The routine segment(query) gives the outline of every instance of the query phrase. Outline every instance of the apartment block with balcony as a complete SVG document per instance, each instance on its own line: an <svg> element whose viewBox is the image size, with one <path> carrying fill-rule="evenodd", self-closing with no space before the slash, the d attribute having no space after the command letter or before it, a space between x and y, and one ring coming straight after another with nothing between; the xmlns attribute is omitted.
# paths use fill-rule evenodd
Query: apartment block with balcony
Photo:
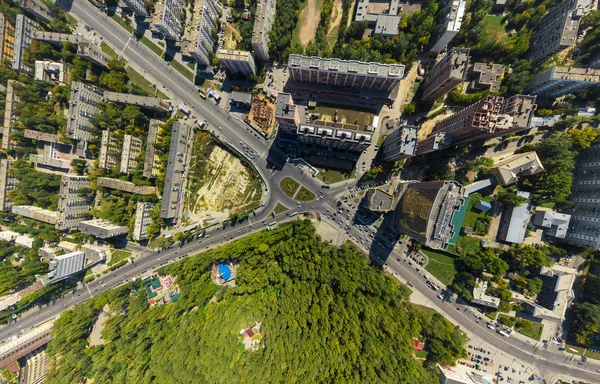
<svg viewBox="0 0 600 384"><path fill-rule="evenodd" d="M191 27L192 33L190 37L190 42L187 47L187 54L200 64L207 65L211 65L216 43L213 37L213 31L218 31L219 25L217 24L218 12L215 0L196 0L195 5L195 10L192 16Z"/></svg>
<svg viewBox="0 0 600 384"><path fill-rule="evenodd" d="M152 220L150 214L150 210L155 206L150 203L138 203L136 209L136 213L134 225L133 230L133 234L132 238L136 241L140 241L148 239L147 228L152 224Z"/></svg>
<svg viewBox="0 0 600 384"><path fill-rule="evenodd" d="M454 48L431 68L425 80L421 86L423 88L422 99L428 101L434 102L449 92L465 80L468 72L469 64L469 57L470 49L466 48Z"/></svg>
<svg viewBox="0 0 600 384"><path fill-rule="evenodd" d="M116 165L119 160L119 142L117 138L111 135L109 130L104 130L102 133L100 145L100 152L98 160L98 168L105 169L109 170L116 166Z"/></svg>
<svg viewBox="0 0 600 384"><path fill-rule="evenodd" d="M120 166L120 173L130 174L138 165L137 158L142 152L142 140L136 137L129 135L124 135L121 155Z"/></svg>
<svg viewBox="0 0 600 384"><path fill-rule="evenodd" d="M523 130L528 128L537 105L535 104L536 96L524 95L516 95L506 99L496 96L488 96L481 100L438 122L434 127L431 133L417 145L417 155L421 155L451 146L467 143L474 140L484 140Z"/></svg>
<svg viewBox="0 0 600 384"><path fill-rule="evenodd" d="M156 150L155 145L158 136L160 121L155 119L151 119L150 122L148 135L146 141L146 150L145 155L143 172L143 176L149 178L155 177L159 176L161 164L160 159L160 153Z"/></svg>
<svg viewBox="0 0 600 384"><path fill-rule="evenodd" d="M152 19L151 26L153 30L162 34L167 40L180 40L181 38L183 27L181 17L183 13L183 9L185 2L184 0L158 0L155 4L155 11Z"/></svg>
<svg viewBox="0 0 600 384"><path fill-rule="evenodd" d="M10 22L3 14L0 14L0 60L7 60L12 63L14 57L15 35L15 30L14 26Z"/></svg>
<svg viewBox="0 0 600 384"><path fill-rule="evenodd" d="M385 139L382 146L382 160L386 161L394 162L416 155L418 126L406 125L402 124L395 127L395 128Z"/></svg>
<svg viewBox="0 0 600 384"><path fill-rule="evenodd" d="M9 173L9 170L15 161L6 159L2 159L0 162L0 211L9 211L12 205L12 201L7 196L9 191L15 188L17 182L16 178Z"/></svg>
<svg viewBox="0 0 600 384"><path fill-rule="evenodd" d="M133 11L136 15L146 17L149 15L146 5L146 2L143 0L121 0L122 4Z"/></svg>
<svg viewBox="0 0 600 384"><path fill-rule="evenodd" d="M529 51L529 59L533 61L544 61L557 53L569 48L573 47L576 42L580 22L582 17L593 9L593 4L591 0L566 0L561 3L550 10L539 22L532 38Z"/></svg>
<svg viewBox="0 0 600 384"><path fill-rule="evenodd" d="M172 219L177 217L182 196L183 190L183 172L184 174L187 155L188 145L193 140L193 132L190 126L184 123L177 122L173 124L170 145L166 174L162 198L161 211L161 217L167 219Z"/></svg>
<svg viewBox="0 0 600 384"><path fill-rule="evenodd" d="M255 19L252 38L252 47L257 58L263 61L268 61L268 53L269 34L275 18L277 0L259 0L256 6Z"/></svg>
<svg viewBox="0 0 600 384"><path fill-rule="evenodd" d="M20 101L16 91L15 86L24 86L24 84L12 79L7 81L5 108L2 136L2 149L6 150L11 148L11 136L13 125L16 122L17 118L14 113L16 104Z"/></svg>
<svg viewBox="0 0 600 384"><path fill-rule="evenodd" d="M526 91L531 94L538 95L553 99L565 95L569 94L581 89L594 86L600 85L600 69L566 67L554 66L549 69L531 78L528 83Z"/></svg>
<svg viewBox="0 0 600 384"><path fill-rule="evenodd" d="M91 190L91 183L86 176L65 175L61 177L58 205L59 219L55 227L60 230L68 230L76 228L80 222L85 220L91 208L93 201L93 196L88 193L80 193L83 189Z"/></svg>
<svg viewBox="0 0 600 384"><path fill-rule="evenodd" d="M69 102L66 132L67 137L73 139L86 141L98 136L93 132L91 118L101 112L99 106L103 101L103 93L98 89L80 82L72 82L71 87L71 93Z"/></svg>
<svg viewBox="0 0 600 384"><path fill-rule="evenodd" d="M22 14L18 14L16 17L15 32L14 49L12 65L12 69L25 72L31 72L31 68L27 67L23 64L23 57L25 48L29 47L36 31L37 31L38 27L37 23Z"/></svg>
<svg viewBox="0 0 600 384"><path fill-rule="evenodd" d="M445 10L445 16L436 42L430 51L432 53L437 54L443 50L458 33L461 27L465 12L466 4L466 0L451 0L447 2Z"/></svg>
<svg viewBox="0 0 600 384"><path fill-rule="evenodd" d="M242 75L247 76L251 74L256 74L256 66L253 58L250 52L246 51L220 49L217 53L217 58L222 65L233 75Z"/></svg>

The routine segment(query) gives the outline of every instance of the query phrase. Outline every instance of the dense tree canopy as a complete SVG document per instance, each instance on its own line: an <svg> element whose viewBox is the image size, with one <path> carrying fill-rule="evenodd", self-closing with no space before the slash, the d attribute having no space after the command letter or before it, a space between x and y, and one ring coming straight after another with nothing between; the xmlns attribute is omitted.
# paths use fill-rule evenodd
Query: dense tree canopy
<svg viewBox="0 0 600 384"><path fill-rule="evenodd" d="M371 265L365 256L352 247L333 248L316 238L311 224L305 221L284 225L277 231L265 231L166 267L163 272L176 275L182 294L179 302L149 309L144 289L131 294L128 286L107 292L62 315L55 325L54 337L47 350L56 363L48 374L47 383L76 383L83 377L94 378L96 382L142 383L243 382L368 382L437 383L434 362L453 363L457 356L465 356L464 339L441 315L422 312L404 301L407 293L404 288ZM235 260L239 262L235 288L216 287L210 280L209 266L217 260ZM87 337L99 311L106 303L116 313L125 308L126 313L110 317L102 334L106 344L87 348ZM239 331L256 321L262 322L263 344L257 352L245 351ZM428 358L423 368L411 357L414 336L425 342Z"/></svg>

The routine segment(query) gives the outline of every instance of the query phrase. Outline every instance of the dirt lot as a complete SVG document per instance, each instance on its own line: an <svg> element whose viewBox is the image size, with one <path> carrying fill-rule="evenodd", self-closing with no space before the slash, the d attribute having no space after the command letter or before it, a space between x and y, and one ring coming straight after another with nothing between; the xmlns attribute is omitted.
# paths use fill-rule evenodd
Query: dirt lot
<svg viewBox="0 0 600 384"><path fill-rule="evenodd" d="M259 94L254 97L251 110L248 115L248 120L261 129L268 137L273 134L275 126L274 113L274 104L263 94Z"/></svg>
<svg viewBox="0 0 600 384"><path fill-rule="evenodd" d="M101 345L105 344L107 342L101 338L101 333L104 327L104 323L108 320L109 316L107 313L108 309L108 305L106 305L100 313L96 321L90 334L90 346Z"/></svg>
<svg viewBox="0 0 600 384"><path fill-rule="evenodd" d="M208 134L200 132L195 138L186 191L185 206L188 217L194 222L198 222L204 226L227 219L232 213L242 213L256 208L260 203L262 196L262 186L259 178L243 165L240 160L223 148L212 142Z"/></svg>
<svg viewBox="0 0 600 384"><path fill-rule="evenodd" d="M307 4L302 11L299 17L298 22L299 29L298 30L298 42L304 47L306 47L310 41L314 41L317 29L320 19L321 0L307 0Z"/></svg>
<svg viewBox="0 0 600 384"><path fill-rule="evenodd" d="M242 38L238 31L230 24L228 23L225 28L223 47L225 49L235 50L237 46L237 42L242 40Z"/></svg>
<svg viewBox="0 0 600 384"><path fill-rule="evenodd" d="M327 35L327 37L330 47L333 47L337 39L338 32L341 22L343 14L343 4L342 0L335 0L333 9L332 14L330 17L330 23Z"/></svg>
<svg viewBox="0 0 600 384"><path fill-rule="evenodd" d="M420 127L418 133L418 140L420 141L425 139L432 131L436 123L451 115L453 113L448 111L446 113L439 115L432 119L425 121Z"/></svg>

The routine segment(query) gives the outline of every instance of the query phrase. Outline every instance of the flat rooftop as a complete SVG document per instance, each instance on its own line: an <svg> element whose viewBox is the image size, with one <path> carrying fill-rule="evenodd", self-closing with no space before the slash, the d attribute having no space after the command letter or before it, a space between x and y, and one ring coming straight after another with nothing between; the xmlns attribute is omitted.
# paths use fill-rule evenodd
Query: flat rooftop
<svg viewBox="0 0 600 384"><path fill-rule="evenodd" d="M556 66L552 68L552 79L579 81L596 83L600 83L600 69L586 68L566 67Z"/></svg>
<svg viewBox="0 0 600 384"><path fill-rule="evenodd" d="M404 76L405 66L400 64L384 64L373 62L368 63L359 61L349 60L351 61L332 58L309 57L293 54L288 58L288 68L298 67L308 69L313 69L321 71L332 71L340 73L359 74L383 77L397 78L400 79Z"/></svg>
<svg viewBox="0 0 600 384"><path fill-rule="evenodd" d="M370 205L369 209L372 211L381 212L387 212L391 210L393 206L394 199L393 195L385 191L384 191L379 188L372 189L372 192L370 198Z"/></svg>

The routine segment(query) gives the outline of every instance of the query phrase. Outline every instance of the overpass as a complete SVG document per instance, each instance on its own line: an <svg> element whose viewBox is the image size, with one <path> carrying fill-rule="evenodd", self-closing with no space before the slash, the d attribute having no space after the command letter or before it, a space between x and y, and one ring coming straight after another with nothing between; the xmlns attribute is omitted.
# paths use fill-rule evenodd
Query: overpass
<svg viewBox="0 0 600 384"><path fill-rule="evenodd" d="M7 366L21 357L48 343L53 338L52 329L54 321L52 320L38 327L3 345L0 345L0 370Z"/></svg>

